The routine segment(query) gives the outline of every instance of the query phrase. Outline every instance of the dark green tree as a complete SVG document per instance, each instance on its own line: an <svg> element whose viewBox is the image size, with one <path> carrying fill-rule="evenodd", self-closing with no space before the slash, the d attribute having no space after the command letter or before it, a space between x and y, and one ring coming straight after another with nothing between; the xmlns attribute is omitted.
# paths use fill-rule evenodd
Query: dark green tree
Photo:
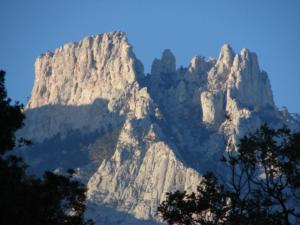
<svg viewBox="0 0 300 225"><path fill-rule="evenodd" d="M14 135L17 130L23 126L23 121L25 117L22 111L23 106L18 103L17 103L13 105L11 103L11 99L7 97L7 93L5 87L5 72L0 70L0 123L1 127L0 132L0 154L2 155L6 152L13 149L15 145L16 141L15 135Z"/></svg>
<svg viewBox="0 0 300 225"><path fill-rule="evenodd" d="M30 144L30 141L23 139L16 140L15 132L22 127L25 117L22 111L22 105L18 104L12 104L10 99L7 97L7 93L5 87L5 72L0 70L0 165L0 224L7 225L73 225L83 225L92 224L92 221L84 221L85 199L85 195L86 189L84 185L72 178L72 171L70 171L69 176L58 175L51 172L46 172L41 179L36 178L32 176L27 176L26 171L27 165L23 162L21 158L7 153L13 149L17 145Z"/></svg>
<svg viewBox="0 0 300 225"><path fill-rule="evenodd" d="M198 187L197 193L188 194L184 192L167 193L167 197L157 209L162 218L170 224L232 225L283 225L300 224L300 133L292 133L288 128L274 129L264 125L254 133L242 138L238 147L238 151L229 151L227 155L221 159L227 166L229 174L229 178L221 184L215 176L211 173L206 174Z"/></svg>
<svg viewBox="0 0 300 225"><path fill-rule="evenodd" d="M176 191L173 193L166 193L166 200L162 202L158 208L158 211L162 217L164 221L166 221L170 224L177 224L192 225L196 224L207 225L221 224L220 222L224 220L225 216L228 211L226 204L227 200L228 200L224 186L219 184L217 179L213 173L207 173L204 178L200 183L197 189L197 193L193 193L189 194L185 192Z"/></svg>

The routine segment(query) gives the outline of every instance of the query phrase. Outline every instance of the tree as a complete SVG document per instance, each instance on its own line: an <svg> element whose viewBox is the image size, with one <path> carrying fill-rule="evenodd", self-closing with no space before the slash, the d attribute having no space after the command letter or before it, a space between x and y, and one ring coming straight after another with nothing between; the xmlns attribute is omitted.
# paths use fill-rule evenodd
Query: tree
<svg viewBox="0 0 300 225"><path fill-rule="evenodd" d="M173 193L166 193L166 200L162 202L158 208L158 212L161 214L162 218L170 224L178 224L191 225L196 224L207 225L222 224L218 222L220 222L224 219L227 212L228 211L226 207L227 197L226 192L223 185L218 184L217 179L212 172L208 172L201 181L197 189L197 194L193 193L189 194L184 191L183 192L177 191Z"/></svg>
<svg viewBox="0 0 300 225"><path fill-rule="evenodd" d="M188 194L184 192L167 193L167 197L157 209L162 218L170 224L174 224L231 225L287 225L300 223L300 133L296 133L292 134L288 128L274 129L270 128L266 125L264 125L254 133L242 138L238 147L238 151L230 151L221 159L229 169L229 178L221 185L218 180L212 173L208 173L201 182L197 190L197 194L194 193Z"/></svg>
<svg viewBox="0 0 300 225"><path fill-rule="evenodd" d="M23 126L23 122L25 117L22 111L23 106L18 103L11 105L11 99L7 98L7 93L5 87L5 72L0 70L0 122L1 126L0 133L0 155L2 155L6 152L13 149L15 146L16 140L14 133Z"/></svg>
<svg viewBox="0 0 300 225"><path fill-rule="evenodd" d="M15 132L22 127L25 116L22 111L22 105L17 103L13 105L7 95L5 87L5 72L0 70L0 122L1 126L0 133L0 224L10 225L42 225L75 225L92 224L92 221L84 221L85 199L85 195L86 189L84 185L77 181L72 179L72 170L67 177L49 172L45 172L43 178L39 179L32 176L27 176L26 171L27 166L22 159L11 154L6 154L14 148L16 144L21 145L26 144L30 144L30 141L23 139L16 140Z"/></svg>

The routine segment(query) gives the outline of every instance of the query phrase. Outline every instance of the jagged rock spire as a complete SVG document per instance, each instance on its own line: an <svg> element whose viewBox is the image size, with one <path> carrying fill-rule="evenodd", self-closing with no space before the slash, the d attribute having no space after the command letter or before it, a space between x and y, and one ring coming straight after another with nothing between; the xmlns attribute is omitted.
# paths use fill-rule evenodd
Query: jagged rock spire
<svg viewBox="0 0 300 225"><path fill-rule="evenodd" d="M232 68L227 81L228 92L232 98L236 99L237 103L244 107L246 106L256 110L263 107L275 107L270 83L268 77L267 73L260 70L257 57L255 53L243 48L240 53L235 56Z"/></svg>
<svg viewBox="0 0 300 225"><path fill-rule="evenodd" d="M154 59L153 64L152 62L151 74L159 75L162 74L167 74L174 73L176 70L176 61L175 57L171 51L172 50L167 49L163 51L161 59Z"/></svg>
<svg viewBox="0 0 300 225"><path fill-rule="evenodd" d="M218 60L222 62L227 65L231 65L233 61L235 54L235 53L229 44L225 43L221 49Z"/></svg>

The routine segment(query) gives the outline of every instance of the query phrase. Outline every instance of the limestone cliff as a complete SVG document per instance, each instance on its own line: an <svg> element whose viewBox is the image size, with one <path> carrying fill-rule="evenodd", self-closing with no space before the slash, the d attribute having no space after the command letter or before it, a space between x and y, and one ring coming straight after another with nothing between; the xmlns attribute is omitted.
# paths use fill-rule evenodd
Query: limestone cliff
<svg viewBox="0 0 300 225"><path fill-rule="evenodd" d="M128 219L129 214L138 219L155 219L157 206L164 198L166 192L178 189L191 191L195 189L201 178L201 173L210 170L218 170L222 168L218 160L225 150L234 150L240 137L255 129L262 123L267 122L274 126L285 124L295 129L299 129L299 121L287 112L282 112L275 106L267 73L260 70L256 54L244 49L236 54L228 44L223 46L218 59L206 58L200 55L193 58L187 68L183 67L176 69L176 58L170 50L165 50L160 58L154 60L150 75L145 76L141 62L136 58L123 32L112 32L88 37L81 41L65 45L53 53L48 52L37 59L35 66L35 82L30 100L26 107L26 127L18 134L32 139L35 145L24 155L35 171L46 169L63 171L69 167L75 168L78 177L88 185L88 215L93 217L98 223L142 224L146 221ZM114 212L109 216L103 214L101 207L107 207L118 212L123 212L122 219L116 220Z"/></svg>

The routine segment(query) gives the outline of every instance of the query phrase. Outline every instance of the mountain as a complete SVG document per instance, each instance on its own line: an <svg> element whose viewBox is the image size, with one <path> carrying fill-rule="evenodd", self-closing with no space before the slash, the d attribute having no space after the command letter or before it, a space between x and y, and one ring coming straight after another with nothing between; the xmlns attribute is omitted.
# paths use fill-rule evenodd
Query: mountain
<svg viewBox="0 0 300 225"><path fill-rule="evenodd" d="M163 51L161 58L153 60L151 74L145 75L142 63L136 58L124 32L112 32L85 38L81 41L68 44L38 57L35 64L35 81L31 97L26 107L26 125L18 135L32 140L35 144L23 153L33 172L40 174L47 169L63 172L70 168L76 169L76 176L88 185L88 207L87 216L91 217L99 224L156 224L156 209L165 196L166 192L178 189L190 191L195 190L204 172L208 170L227 176L218 160L225 151L236 149L239 138L254 130L265 122L276 128L284 124L295 130L300 129L300 123L295 116L284 110L279 110L274 103L270 82L267 73L260 69L256 54L244 48L236 54L228 44L223 45L218 59L206 58L202 56L195 56L187 67L176 67L176 58L170 50Z"/></svg>

